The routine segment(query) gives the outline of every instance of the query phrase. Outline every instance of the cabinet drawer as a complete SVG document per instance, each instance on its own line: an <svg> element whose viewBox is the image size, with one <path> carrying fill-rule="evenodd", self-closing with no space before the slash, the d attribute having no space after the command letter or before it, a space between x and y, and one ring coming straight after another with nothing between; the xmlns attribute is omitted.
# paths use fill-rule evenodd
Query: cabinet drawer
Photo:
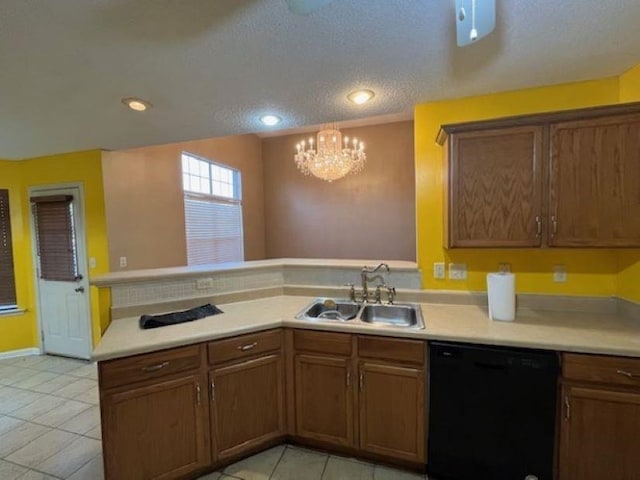
<svg viewBox="0 0 640 480"><path fill-rule="evenodd" d="M305 330L294 330L294 346L296 351L310 352L328 354L334 354L344 356L350 356L352 352L352 336L349 334L322 332Z"/></svg>
<svg viewBox="0 0 640 480"><path fill-rule="evenodd" d="M358 336L358 355L362 358L366 358L388 360L392 360L411 363L419 365L424 365L426 357L425 342L416 340L399 339L369 336Z"/></svg>
<svg viewBox="0 0 640 480"><path fill-rule="evenodd" d="M117 386L129 384L156 378L183 371L200 368L201 362L201 347L197 345L183 347L108 361L100 362L100 386L102 390Z"/></svg>
<svg viewBox="0 0 640 480"><path fill-rule="evenodd" d="M566 353L563 357L563 375L565 379L582 381L597 382L619 385L640 387L640 359L634 358L592 355L570 354Z"/></svg>
<svg viewBox="0 0 640 480"><path fill-rule="evenodd" d="M208 344L208 358L209 364L221 364L232 360L239 359L262 353L280 349L282 344L282 334L281 330L272 330L268 331L251 334L215 341Z"/></svg>

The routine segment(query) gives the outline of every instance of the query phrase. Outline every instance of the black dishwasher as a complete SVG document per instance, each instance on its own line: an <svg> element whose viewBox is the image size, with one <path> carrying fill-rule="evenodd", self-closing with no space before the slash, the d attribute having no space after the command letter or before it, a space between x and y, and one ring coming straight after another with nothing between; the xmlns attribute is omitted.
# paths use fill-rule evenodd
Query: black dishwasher
<svg viewBox="0 0 640 480"><path fill-rule="evenodd" d="M430 478L452 480L553 480L553 473L557 388L559 361L555 352L486 346L431 342L430 349L428 467Z"/></svg>

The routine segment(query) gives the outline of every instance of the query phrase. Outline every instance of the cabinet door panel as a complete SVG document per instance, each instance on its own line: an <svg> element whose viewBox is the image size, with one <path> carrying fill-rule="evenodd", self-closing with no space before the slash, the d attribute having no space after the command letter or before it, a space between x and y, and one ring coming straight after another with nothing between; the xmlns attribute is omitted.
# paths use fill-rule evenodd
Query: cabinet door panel
<svg viewBox="0 0 640 480"><path fill-rule="evenodd" d="M126 479L131 480L167 479L181 478L193 471L208 465L210 458L208 443L208 424L203 375L191 375L185 377L131 389L118 393L106 393L101 400L104 432L104 448L106 471L106 478L116 480Z"/></svg>
<svg viewBox="0 0 640 480"><path fill-rule="evenodd" d="M354 441L353 394L350 386L351 378L350 359L327 356L297 355L295 359L296 425L297 435L338 445L352 446Z"/></svg>
<svg viewBox="0 0 640 480"><path fill-rule="evenodd" d="M404 367L362 362L359 367L360 381L360 446L363 450L396 458L424 463L426 455L425 438L426 433L425 418L425 391L424 370Z"/></svg>
<svg viewBox="0 0 640 480"><path fill-rule="evenodd" d="M284 435L284 404L283 363L280 355L271 355L222 368L218 368L211 373L213 405L213 431L215 431L215 439L214 443L218 460L233 455L274 438Z"/></svg>
<svg viewBox="0 0 640 480"><path fill-rule="evenodd" d="M533 126L454 134L451 138L451 152L449 162L449 202L448 215L449 247L521 247L541 245L541 188L542 128Z"/></svg>
<svg viewBox="0 0 640 480"><path fill-rule="evenodd" d="M555 246L640 246L640 115L628 115L601 119L559 123L551 126L551 161L550 204L551 226L549 244Z"/></svg>
<svg viewBox="0 0 640 480"><path fill-rule="evenodd" d="M565 404L564 416L561 422L560 480L597 480L608 479L625 480L637 480L640 469L640 393L564 385L563 393Z"/></svg>

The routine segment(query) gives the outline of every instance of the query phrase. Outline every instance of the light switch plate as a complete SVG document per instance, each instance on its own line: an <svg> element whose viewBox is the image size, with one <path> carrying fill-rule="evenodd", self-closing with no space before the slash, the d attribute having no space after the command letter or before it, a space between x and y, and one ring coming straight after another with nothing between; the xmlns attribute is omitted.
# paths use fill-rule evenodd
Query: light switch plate
<svg viewBox="0 0 640 480"><path fill-rule="evenodd" d="M566 265L554 265L553 268L553 281L557 283L562 283L567 282L567 270Z"/></svg>
<svg viewBox="0 0 640 480"><path fill-rule="evenodd" d="M127 258L126 256L122 256L121 258L120 256L119 263L120 267L123 268L127 267Z"/></svg>
<svg viewBox="0 0 640 480"><path fill-rule="evenodd" d="M436 279L445 279L446 275L446 270L445 263L443 262L435 262L433 265L433 277Z"/></svg>
<svg viewBox="0 0 640 480"><path fill-rule="evenodd" d="M461 264L449 263L449 278L452 280L466 280L467 276L467 268L466 264Z"/></svg>
<svg viewBox="0 0 640 480"><path fill-rule="evenodd" d="M89 268L92 269L96 268L97 264L96 259L95 257L90 257L89 260Z"/></svg>
<svg viewBox="0 0 640 480"><path fill-rule="evenodd" d="M506 262L502 263L499 263L498 267L499 269L498 271L501 273L510 273L511 271L511 264Z"/></svg>

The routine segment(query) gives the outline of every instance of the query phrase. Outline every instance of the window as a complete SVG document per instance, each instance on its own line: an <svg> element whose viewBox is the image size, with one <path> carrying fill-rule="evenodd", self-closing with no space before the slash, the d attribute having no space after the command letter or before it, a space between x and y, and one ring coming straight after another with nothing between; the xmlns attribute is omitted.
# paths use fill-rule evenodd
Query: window
<svg viewBox="0 0 640 480"><path fill-rule="evenodd" d="M80 278L78 266L77 250L73 208L73 195L54 195L52 196L37 196L31 198L35 226L40 278L44 280L57 281L74 281Z"/></svg>
<svg viewBox="0 0 640 480"><path fill-rule="evenodd" d="M13 260L11 228L8 190L0 190L0 311L4 310L15 309L17 306Z"/></svg>
<svg viewBox="0 0 640 480"><path fill-rule="evenodd" d="M185 210L185 222L188 264L193 265L239 261L244 261L241 195L241 176L239 171L183 152L182 157L182 170Z"/></svg>

